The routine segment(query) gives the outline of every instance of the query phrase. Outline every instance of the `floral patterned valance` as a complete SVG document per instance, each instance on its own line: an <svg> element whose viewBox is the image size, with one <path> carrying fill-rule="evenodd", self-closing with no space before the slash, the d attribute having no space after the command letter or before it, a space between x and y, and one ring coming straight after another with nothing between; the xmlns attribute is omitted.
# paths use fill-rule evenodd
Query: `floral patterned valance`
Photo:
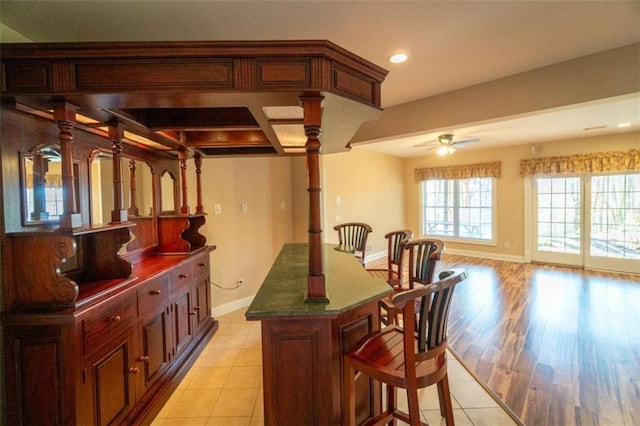
<svg viewBox="0 0 640 426"><path fill-rule="evenodd" d="M492 177L499 178L501 175L501 162L490 162L488 163L481 163L473 164L442 167L424 168L415 169L415 178L416 182L438 179L463 179L483 177Z"/></svg>
<svg viewBox="0 0 640 426"><path fill-rule="evenodd" d="M528 159L522 159L520 162L520 174L523 176L541 174L564 174L598 172L631 171L640 171L640 150L632 150L624 152L620 151L614 152L607 152L588 154L581 154L569 156Z"/></svg>
<svg viewBox="0 0 640 426"><path fill-rule="evenodd" d="M45 177L45 187L50 188L62 188L62 175L55 175L48 173ZM27 174L26 179L26 185L29 189L33 187L33 174Z"/></svg>

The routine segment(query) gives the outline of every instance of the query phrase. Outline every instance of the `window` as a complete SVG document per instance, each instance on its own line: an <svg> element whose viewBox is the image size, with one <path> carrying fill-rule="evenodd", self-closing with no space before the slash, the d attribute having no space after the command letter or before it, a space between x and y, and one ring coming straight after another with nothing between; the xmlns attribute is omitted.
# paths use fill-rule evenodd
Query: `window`
<svg viewBox="0 0 640 426"><path fill-rule="evenodd" d="M422 214L422 235L446 237L469 240L479 240L490 242L494 241L494 193L493 188L494 178L483 178L455 179L439 179L425 180L421 182Z"/></svg>
<svg viewBox="0 0 640 426"><path fill-rule="evenodd" d="M618 175L591 176L591 206L590 255L597 256L630 259L640 259L640 174L616 174Z"/></svg>
<svg viewBox="0 0 640 426"><path fill-rule="evenodd" d="M543 250L551 252L580 253L581 229L581 179L577 177L542 177L537 179L537 193L538 243L538 250Z"/></svg>

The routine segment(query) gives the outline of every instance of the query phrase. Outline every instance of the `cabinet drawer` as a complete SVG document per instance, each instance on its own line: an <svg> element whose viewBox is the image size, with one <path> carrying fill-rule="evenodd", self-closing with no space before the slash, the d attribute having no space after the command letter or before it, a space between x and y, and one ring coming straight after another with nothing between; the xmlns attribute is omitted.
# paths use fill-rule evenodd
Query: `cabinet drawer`
<svg viewBox="0 0 640 426"><path fill-rule="evenodd" d="M194 257L192 261L193 267L194 278L198 278L205 277L209 275L210 267L210 259L208 251L207 253L200 254Z"/></svg>
<svg viewBox="0 0 640 426"><path fill-rule="evenodd" d="M164 308L169 290L169 275L164 275L156 279L150 281L141 286L137 291L138 311L138 315L143 315L143 314L153 310L160 310Z"/></svg>
<svg viewBox="0 0 640 426"><path fill-rule="evenodd" d="M83 321L83 335L84 351L85 355L93 352L118 335L123 332L133 324L135 315L134 301L133 297L123 298L108 304L93 312L91 316Z"/></svg>
<svg viewBox="0 0 640 426"><path fill-rule="evenodd" d="M189 284L193 282L193 263L189 260L177 266L170 272L170 278L171 292L174 292Z"/></svg>

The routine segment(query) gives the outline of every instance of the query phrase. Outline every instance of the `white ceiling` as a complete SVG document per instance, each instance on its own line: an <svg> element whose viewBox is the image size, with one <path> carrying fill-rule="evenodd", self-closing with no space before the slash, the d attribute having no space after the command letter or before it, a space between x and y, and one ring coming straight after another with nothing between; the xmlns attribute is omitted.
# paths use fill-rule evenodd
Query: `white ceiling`
<svg viewBox="0 0 640 426"><path fill-rule="evenodd" d="M389 74L382 86L383 108L469 86L640 41L640 1L272 1L115 1L14 1L0 0L0 19L1 23L31 40L45 42L62 41L230 40L326 39L389 70ZM526 143L568 137L585 136L583 128L604 125L608 127L593 132L622 131L614 126L623 120L634 124L625 130L640 129L640 102L637 97L558 110L537 115L454 129L458 138L479 137L482 141L465 149L483 148L509 143ZM437 134L424 134L365 145L369 148L404 156L425 155L412 145L436 138ZM389 55L401 51L410 55L407 63L395 65L388 62ZM12 36L4 27L3 42Z"/></svg>

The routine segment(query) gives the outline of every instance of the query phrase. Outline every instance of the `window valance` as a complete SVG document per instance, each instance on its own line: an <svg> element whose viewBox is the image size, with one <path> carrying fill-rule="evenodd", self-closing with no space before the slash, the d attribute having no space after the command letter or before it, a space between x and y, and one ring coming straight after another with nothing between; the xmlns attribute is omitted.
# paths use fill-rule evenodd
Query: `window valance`
<svg viewBox="0 0 640 426"><path fill-rule="evenodd" d="M625 152L621 151L586 154L580 154L569 156L550 157L530 159L522 159L520 162L520 174L523 176L541 174L563 174L597 172L632 171L640 171L640 150L631 150Z"/></svg>
<svg viewBox="0 0 640 426"><path fill-rule="evenodd" d="M45 187L50 188L62 188L62 175L53 175L49 173L45 175ZM26 185L29 189L33 187L33 174L27 174L26 179Z"/></svg>
<svg viewBox="0 0 640 426"><path fill-rule="evenodd" d="M499 178L501 175L501 162L497 162L481 163L464 165L441 167L423 168L415 169L415 178L416 182L438 179L463 179L485 177L492 177Z"/></svg>

